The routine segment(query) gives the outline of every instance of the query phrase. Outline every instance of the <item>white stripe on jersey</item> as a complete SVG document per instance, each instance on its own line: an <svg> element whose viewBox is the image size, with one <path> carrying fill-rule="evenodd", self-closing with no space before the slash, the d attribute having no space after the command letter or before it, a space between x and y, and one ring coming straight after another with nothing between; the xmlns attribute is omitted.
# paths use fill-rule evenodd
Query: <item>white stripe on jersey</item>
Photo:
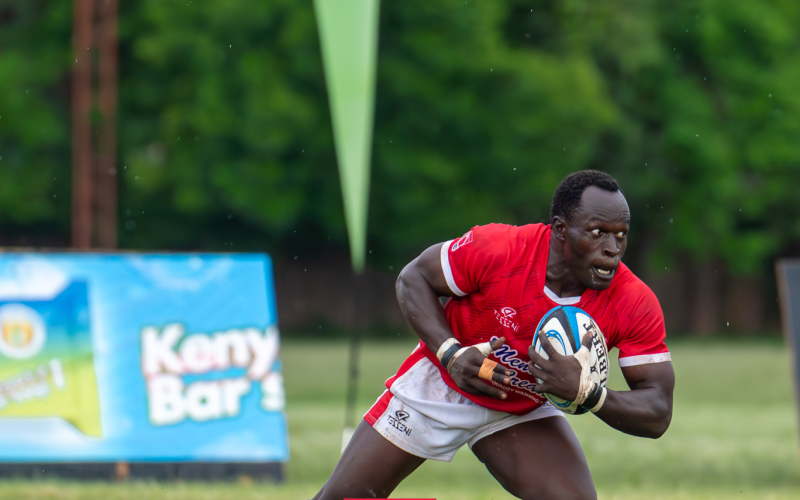
<svg viewBox="0 0 800 500"><path fill-rule="evenodd" d="M443 272L448 286L452 292L458 296L465 296L467 294L459 289L455 282L449 260L448 252L451 245L454 240L449 240L442 245L441 250L441 263Z"/></svg>
<svg viewBox="0 0 800 500"><path fill-rule="evenodd" d="M667 351L666 353L662 353L647 355L629 356L631 357L620 358L618 362L620 367L625 367L663 362L667 362L671 361L671 354Z"/></svg>
<svg viewBox="0 0 800 500"><path fill-rule="evenodd" d="M544 289L544 294L551 300L557 304L562 305L573 305L579 303L582 297L583 296L568 297L562 298L555 294L549 287L545 286Z"/></svg>

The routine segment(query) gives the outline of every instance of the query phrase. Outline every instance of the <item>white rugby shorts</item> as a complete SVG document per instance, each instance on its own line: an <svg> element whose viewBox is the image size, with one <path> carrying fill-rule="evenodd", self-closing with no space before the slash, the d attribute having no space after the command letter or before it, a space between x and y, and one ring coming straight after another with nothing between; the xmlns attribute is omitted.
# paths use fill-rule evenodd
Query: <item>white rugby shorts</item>
<svg viewBox="0 0 800 500"><path fill-rule="evenodd" d="M565 416L549 403L525 415L515 415L486 408L476 404L448 386L443 380L437 367L428 359L423 357L406 372L394 380L390 389L385 391L364 417L373 428L391 442L408 453L424 458L450 462L459 448L466 444L471 447L481 438L523 422L554 416Z"/></svg>

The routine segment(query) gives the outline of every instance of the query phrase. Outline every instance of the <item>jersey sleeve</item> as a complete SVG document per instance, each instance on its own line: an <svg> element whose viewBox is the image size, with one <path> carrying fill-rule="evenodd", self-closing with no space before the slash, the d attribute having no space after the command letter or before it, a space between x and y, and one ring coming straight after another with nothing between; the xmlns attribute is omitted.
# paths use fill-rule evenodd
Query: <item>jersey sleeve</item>
<svg viewBox="0 0 800 500"><path fill-rule="evenodd" d="M494 271L501 269L508 259L510 251L509 244L509 226L492 224L485 226L475 226L460 238L443 243L441 250L441 261L443 272L450 290L457 296L464 296L479 290L484 282L494 275Z"/></svg>
<svg viewBox="0 0 800 500"><path fill-rule="evenodd" d="M665 342L666 333L662 309L655 295L646 285L642 284L642 289L638 300L633 306L631 311L625 311L622 316L626 321L622 322L620 332L621 338L617 345L619 349L619 366L623 367L671 361L671 356Z"/></svg>

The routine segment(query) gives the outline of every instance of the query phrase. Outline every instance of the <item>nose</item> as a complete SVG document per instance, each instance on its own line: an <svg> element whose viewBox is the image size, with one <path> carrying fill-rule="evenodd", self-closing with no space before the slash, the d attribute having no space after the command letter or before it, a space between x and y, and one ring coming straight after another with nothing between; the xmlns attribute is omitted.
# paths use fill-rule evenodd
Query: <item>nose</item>
<svg viewBox="0 0 800 500"><path fill-rule="evenodd" d="M619 241L613 235L609 235L605 239L603 247L603 254L605 257L614 258L618 256L621 251L621 245Z"/></svg>

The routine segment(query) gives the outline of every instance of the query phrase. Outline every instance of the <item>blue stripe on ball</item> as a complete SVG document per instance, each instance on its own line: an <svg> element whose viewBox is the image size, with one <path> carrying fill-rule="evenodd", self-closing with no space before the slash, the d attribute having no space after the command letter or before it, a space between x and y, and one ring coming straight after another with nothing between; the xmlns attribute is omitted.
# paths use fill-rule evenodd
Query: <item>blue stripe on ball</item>
<svg viewBox="0 0 800 500"><path fill-rule="evenodd" d="M564 309L565 314L569 321L571 329L571 340L573 343L573 353L577 353L581 346L580 327L577 322L577 318L576 314L583 311L575 307L565 306Z"/></svg>

